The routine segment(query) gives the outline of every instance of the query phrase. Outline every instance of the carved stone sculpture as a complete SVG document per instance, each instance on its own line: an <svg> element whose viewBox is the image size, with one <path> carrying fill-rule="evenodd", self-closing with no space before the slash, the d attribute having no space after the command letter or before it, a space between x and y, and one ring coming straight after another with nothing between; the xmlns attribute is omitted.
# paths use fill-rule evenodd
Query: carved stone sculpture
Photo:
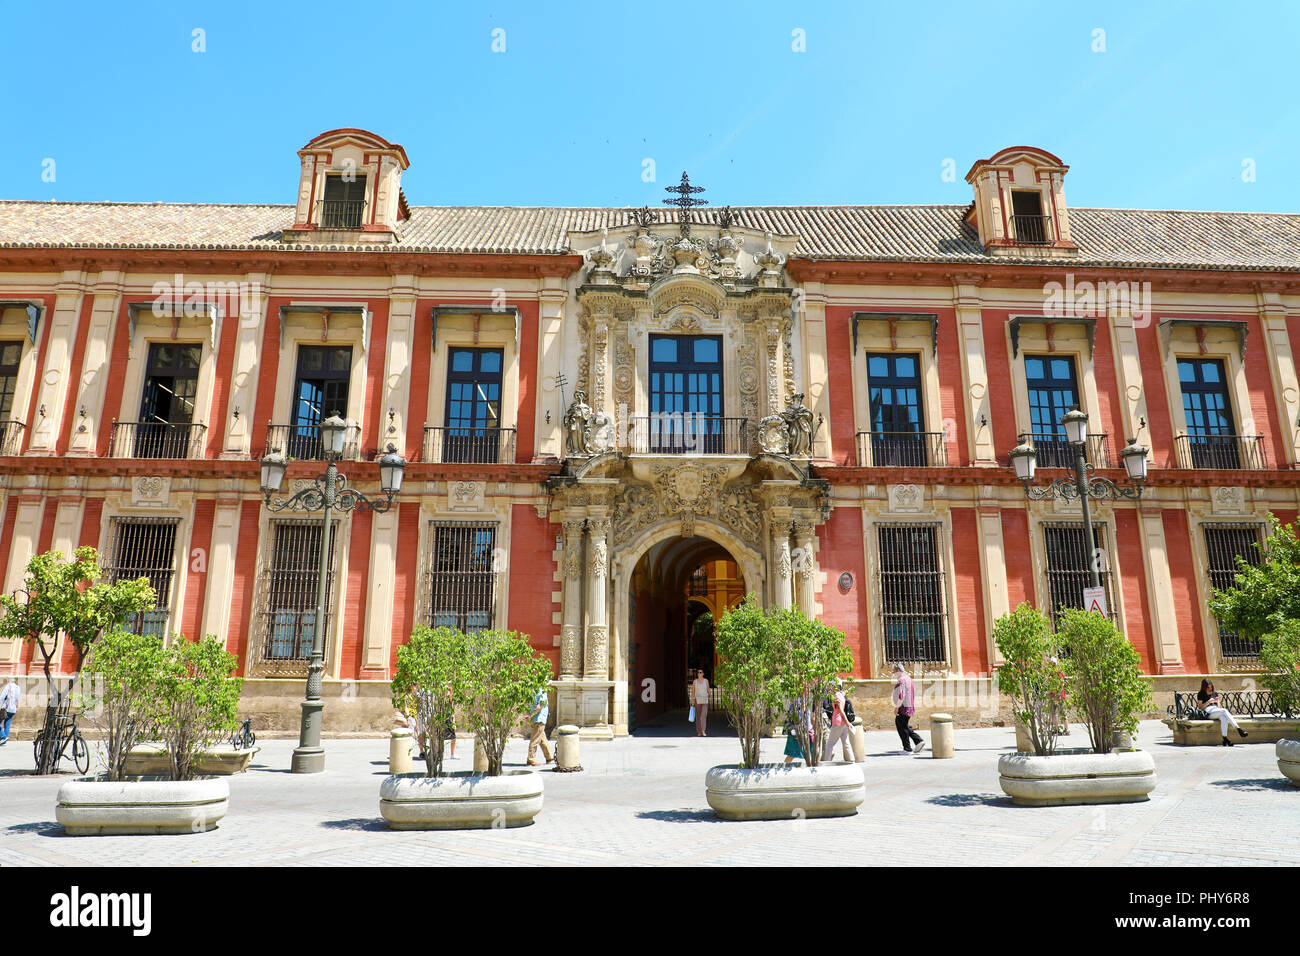
<svg viewBox="0 0 1300 956"><path fill-rule="evenodd" d="M593 421L593 412L590 406L586 404L586 392L580 389L575 392L574 400L566 411L563 420L566 437L566 454L570 456L589 456L592 452L590 441Z"/></svg>

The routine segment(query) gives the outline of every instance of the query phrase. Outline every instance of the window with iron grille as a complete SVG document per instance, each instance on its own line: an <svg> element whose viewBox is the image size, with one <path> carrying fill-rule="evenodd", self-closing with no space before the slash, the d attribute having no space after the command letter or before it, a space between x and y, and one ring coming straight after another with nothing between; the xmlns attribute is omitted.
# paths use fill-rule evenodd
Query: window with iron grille
<svg viewBox="0 0 1300 956"><path fill-rule="evenodd" d="M273 669L278 665L294 671L310 658L315 637L322 527L319 519L273 519L270 524L270 548L264 559L262 574L263 584L261 662ZM336 599L335 568L338 522L331 523L327 574L326 609L323 634L327 635Z"/></svg>
<svg viewBox="0 0 1300 956"><path fill-rule="evenodd" d="M324 196L322 203L320 224L322 229L355 230L361 228L366 196L366 176L353 176L331 175L326 177Z"/></svg>
<svg viewBox="0 0 1300 956"><path fill-rule="evenodd" d="M1257 546L1261 539L1262 524L1237 522L1225 524L1208 524L1204 526L1208 573L1211 586L1219 591L1233 587L1235 576L1238 570L1236 560L1238 556L1251 565L1260 565L1262 557ZM1218 625L1220 646L1224 658L1258 658L1259 641L1245 638L1236 632Z"/></svg>
<svg viewBox="0 0 1300 956"><path fill-rule="evenodd" d="M886 662L926 662L941 663L947 661L944 562L942 556L941 524L933 523L890 523L878 525L878 577Z"/></svg>
<svg viewBox="0 0 1300 956"><path fill-rule="evenodd" d="M496 578L494 570L496 523L481 521L434 522L430 526L429 544L430 550L426 563L427 624L434 627L445 626L468 632L487 629L495 626Z"/></svg>
<svg viewBox="0 0 1300 956"><path fill-rule="evenodd" d="M1092 558L1088 553L1084 526L1081 522L1043 524L1046 561L1046 569L1050 606L1049 612L1053 622L1064 608L1084 608L1083 590L1092 586L1090 573ZM1094 523L1094 535L1098 554L1100 582L1105 591L1107 605L1112 621L1117 617L1105 525Z"/></svg>
<svg viewBox="0 0 1300 956"><path fill-rule="evenodd" d="M104 568L104 579L110 583L147 577L156 595L155 609L131 614L125 625L127 629L140 634L151 634L163 639L167 635L171 589L174 572L175 542L179 519L120 517L111 520L107 562Z"/></svg>

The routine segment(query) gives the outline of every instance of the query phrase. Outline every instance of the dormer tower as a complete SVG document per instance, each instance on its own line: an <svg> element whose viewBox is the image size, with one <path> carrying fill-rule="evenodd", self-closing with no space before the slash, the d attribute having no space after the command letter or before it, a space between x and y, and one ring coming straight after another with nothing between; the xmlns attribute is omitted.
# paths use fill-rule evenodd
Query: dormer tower
<svg viewBox="0 0 1300 956"><path fill-rule="evenodd" d="M1016 146L1002 150L991 157L977 161L966 175L966 181L974 187L974 202L967 218L975 228L986 251L995 255L1012 255L1024 257L1076 256L1078 248L1071 239L1063 183L1068 167L1055 155L1035 147Z"/></svg>
<svg viewBox="0 0 1300 956"><path fill-rule="evenodd" d="M298 151L301 167L294 226L284 231L285 241L334 242L387 242L394 240L399 223L410 216L401 188L401 176L410 163L403 147L366 130L342 127L320 134Z"/></svg>

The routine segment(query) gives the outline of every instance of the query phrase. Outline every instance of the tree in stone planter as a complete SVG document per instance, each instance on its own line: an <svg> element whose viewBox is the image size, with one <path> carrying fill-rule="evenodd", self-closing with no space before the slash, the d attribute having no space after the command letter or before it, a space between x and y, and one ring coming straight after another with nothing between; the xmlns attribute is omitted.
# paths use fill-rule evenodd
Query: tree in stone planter
<svg viewBox="0 0 1300 956"><path fill-rule="evenodd" d="M91 692L88 701L92 721L101 732L107 781L124 780L128 755L136 743L152 736L159 714L157 678L166 653L157 637L115 630L96 641L87 659L85 670Z"/></svg>
<svg viewBox="0 0 1300 956"><path fill-rule="evenodd" d="M51 742L60 722L57 718L68 713L73 692L90 648L102 634L121 627L131 615L156 606L156 595L146 578L109 583L98 580L102 575L95 548L78 548L71 561L55 550L34 556L28 561L23 588L11 595L0 595L0 636L30 643L41 657L48 701L40 737ZM56 686L52 671L61 635L75 651L74 670L65 687ZM37 749L40 756L37 773L53 773L58 747L49 745Z"/></svg>
<svg viewBox="0 0 1300 956"><path fill-rule="evenodd" d="M233 676L238 661L214 635L192 642L178 636L164 651L156 679L159 704L158 731L168 750L172 780L192 780L196 761L200 754L210 750L236 728L238 703L243 679Z"/></svg>
<svg viewBox="0 0 1300 956"><path fill-rule="evenodd" d="M1272 633L1262 635L1260 639L1259 662L1264 672L1260 678L1261 683L1274 694L1274 709L1281 713L1300 714L1300 620L1289 620L1284 622Z"/></svg>
<svg viewBox="0 0 1300 956"><path fill-rule="evenodd" d="M534 654L526 636L516 632L491 629L465 635L464 659L454 682L454 698L486 754L489 776L501 775L504 749L508 737L532 711L536 695L545 689L551 677L551 662Z"/></svg>
<svg viewBox="0 0 1300 956"><path fill-rule="evenodd" d="M432 628L422 627L416 629L407 643L398 648L397 665L392 684L392 699L395 707L404 711L413 710L416 721L428 738L424 749L427 777L441 776L446 733L453 726L455 706L453 690L466 664L466 635L454 629L445 627Z"/></svg>
<svg viewBox="0 0 1300 956"><path fill-rule="evenodd" d="M1014 717L1024 727L1037 757L1054 754L1063 708L1067 699L1067 678L1061 662L1058 639L1048 618L1030 604L1022 603L1013 611L994 622L993 635L996 648L1005 661L997 670L998 689L1010 697Z"/></svg>
<svg viewBox="0 0 1300 956"><path fill-rule="evenodd" d="M1098 754L1110 753L1114 735L1119 731L1136 735L1139 717L1153 708L1150 679L1142 673L1139 654L1111 619L1097 612L1066 608L1058 617L1057 636L1065 653L1063 661L1071 709L1087 724L1092 751Z"/></svg>
<svg viewBox="0 0 1300 956"><path fill-rule="evenodd" d="M719 659L714 681L722 691L723 704L738 733L742 751L740 768L754 770L760 763L760 745L782 705L782 692L779 669L783 655L779 636L770 619L750 594L738 605L723 615L716 628L716 652Z"/></svg>
<svg viewBox="0 0 1300 956"><path fill-rule="evenodd" d="M795 712L814 715L810 725L802 721L795 734L808 756L808 766L817 766L820 762L826 738L826 729L820 717L823 702L839 689L837 682L841 674L850 673L854 665L852 651L846 646L844 632L805 616L797 608L773 610L769 615L769 626L773 629L778 650L778 685L782 698L795 703Z"/></svg>

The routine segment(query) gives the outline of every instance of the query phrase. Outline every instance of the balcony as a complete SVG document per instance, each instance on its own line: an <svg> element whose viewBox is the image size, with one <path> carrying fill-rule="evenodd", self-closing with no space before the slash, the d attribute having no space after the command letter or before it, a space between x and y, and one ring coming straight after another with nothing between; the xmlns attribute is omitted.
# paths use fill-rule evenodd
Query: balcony
<svg viewBox="0 0 1300 956"><path fill-rule="evenodd" d="M147 422L121 422L113 421L111 431L110 456L117 458L160 459L189 459L203 457L203 442L207 425L188 423Z"/></svg>
<svg viewBox="0 0 1300 956"><path fill-rule="evenodd" d="M22 433L26 426L23 422L15 420L0 421L0 457L17 456L21 452Z"/></svg>
<svg viewBox="0 0 1300 956"><path fill-rule="evenodd" d="M628 440L631 452L641 454L718 455L749 456L753 444L748 418L694 415L690 413L666 413L657 415L631 418Z"/></svg>
<svg viewBox="0 0 1300 956"><path fill-rule="evenodd" d="M1032 441L1036 454L1038 467L1049 468L1074 468L1076 457L1074 447L1062 434L1054 432L1032 432ZM1088 433L1085 448L1085 460L1095 468L1102 469L1118 466L1113 464L1109 452L1108 433Z"/></svg>
<svg viewBox="0 0 1300 956"><path fill-rule="evenodd" d="M425 427L421 461L435 463L472 463L483 464L514 463L516 428Z"/></svg>
<svg viewBox="0 0 1300 956"><path fill-rule="evenodd" d="M935 432L865 431L856 433L858 464L862 467L942 467L947 465L945 432Z"/></svg>
<svg viewBox="0 0 1300 956"><path fill-rule="evenodd" d="M1269 467L1261 435L1180 435L1175 438L1177 468L1188 469L1260 470Z"/></svg>
<svg viewBox="0 0 1300 956"><path fill-rule="evenodd" d="M358 230L362 228L364 200L321 200L318 205L319 228L323 230Z"/></svg>
<svg viewBox="0 0 1300 956"><path fill-rule="evenodd" d="M263 455L276 449L290 459L309 460L323 460L319 424L306 425L276 424L268 423L266 443ZM342 459L352 461L359 459L359 427L350 424L345 431Z"/></svg>
<svg viewBox="0 0 1300 956"><path fill-rule="evenodd" d="M1014 235L1010 238L1018 245L1051 245L1054 240L1051 229L1051 217L1042 215L1014 215L1010 217Z"/></svg>

